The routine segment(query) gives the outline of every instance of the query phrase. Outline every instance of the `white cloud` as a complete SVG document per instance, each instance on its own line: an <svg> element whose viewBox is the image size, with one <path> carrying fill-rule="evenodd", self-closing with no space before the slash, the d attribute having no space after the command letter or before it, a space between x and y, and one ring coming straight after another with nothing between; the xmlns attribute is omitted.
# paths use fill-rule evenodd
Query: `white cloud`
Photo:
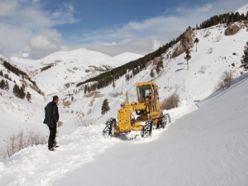
<svg viewBox="0 0 248 186"><path fill-rule="evenodd" d="M182 7L177 8L173 15L163 15L144 20L139 22L135 21L132 21L127 24L122 26L118 28L114 28L104 29L98 31L85 34L76 39L80 41L80 44L89 48L99 50L113 55L121 52L128 51L140 53L144 54L153 50L153 44L155 40L165 43L172 39L176 37L189 26L194 26L200 23L204 20L214 15L219 14L237 9L240 6L244 4L248 0L239 0L235 1L229 0L220 0L200 6ZM109 46L105 45L110 42ZM114 46L110 45L115 42Z"/></svg>
<svg viewBox="0 0 248 186"><path fill-rule="evenodd" d="M0 0L0 35L2 36L0 40L0 53L10 56L19 54L23 52L29 52L31 57L37 58L38 57L42 57L54 51L61 49L62 45L60 34L55 30L54 31L53 27L61 24L72 23L76 21L73 15L75 9L70 5L62 4L59 9L52 12L45 10L39 0Z"/></svg>
<svg viewBox="0 0 248 186"><path fill-rule="evenodd" d="M25 53L29 53L31 58L43 57L50 53L64 48L64 41L71 47L86 47L112 54L116 54L127 51L140 53L144 54L154 49L154 41L158 41L161 43L165 43L179 35L189 25L194 26L198 23L211 16L239 8L243 4L247 3L247 0L218 0L201 6L181 7L176 8L174 12L170 10L173 14L166 15L166 14L141 21L131 21L127 24L120 26L111 27L88 32L78 36L68 36L68 38L62 38L59 32L53 26L76 22L74 15L75 11L73 5L60 3L57 9L52 12L45 9L41 0L0 0L0 53L10 56Z"/></svg>

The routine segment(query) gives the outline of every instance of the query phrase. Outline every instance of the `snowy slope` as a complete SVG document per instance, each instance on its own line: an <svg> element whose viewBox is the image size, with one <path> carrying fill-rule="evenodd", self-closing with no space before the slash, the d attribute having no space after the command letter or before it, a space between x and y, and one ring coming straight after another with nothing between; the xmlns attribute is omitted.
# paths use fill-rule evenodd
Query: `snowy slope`
<svg viewBox="0 0 248 186"><path fill-rule="evenodd" d="M12 61L17 65L29 72L41 87L47 94L57 94L65 89L65 84L74 84L75 82L82 81L89 77L94 76L100 73L127 62L141 57L141 55L132 53L125 53L117 55L112 57L100 52L90 50L83 48L69 51L62 51L51 54L44 58L36 60L28 60L30 59L11 57ZM47 67L49 69L40 70Z"/></svg>
<svg viewBox="0 0 248 186"><path fill-rule="evenodd" d="M196 110L198 103L213 93L224 72L231 71L234 77L238 78L244 71L240 66L245 44L248 39L247 27L241 23L236 23L242 28L239 32L231 36L225 36L226 25L218 25L210 28L194 31L194 35L199 38L198 51L194 46L191 50L191 58L188 71L183 54L175 58L169 58L176 45L163 55L164 69L152 79L150 75L151 70L155 68L152 64L128 81L123 77L115 81L115 86L110 86L85 95L83 86L79 87L74 86L80 82L104 71L140 57L140 55L125 53L112 57L99 52L82 49L57 52L39 60L22 59L13 57L11 61L30 75L37 83L45 93L45 97L34 94L32 103L15 98L11 91L1 91L0 102L0 119L6 123L0 125L1 134L0 141L21 130L33 130L47 136L47 128L42 124L44 107L54 94L58 94L61 99L59 108L64 125L59 131L58 138L61 148L54 154L48 153L46 145L42 145L25 149L6 160L0 161L0 185L51 185L68 173L79 167L79 170L67 175L73 178L66 177L56 184L65 185L84 178L86 185L99 185L100 181L105 181L111 185L120 185L116 181L121 180L123 184L138 185L143 180L142 185L161 185L157 181L162 177L164 182L173 185L243 185L247 179L247 169L241 165L241 161L247 164L246 154L247 144L243 138L247 133L247 129L243 122L248 119L244 113L247 108L246 104L247 80L237 83L229 90L201 103L199 110L177 121L176 120L188 113ZM104 139L101 134L105 121L110 117L116 117L118 108L125 98L125 94L127 91L131 102L136 100L135 82L153 80L160 86L159 92L161 101L175 92L180 96L179 108L170 111L173 123L166 131L155 131L152 138L129 141L123 141L119 139ZM104 162L108 162L111 170L119 170L118 165L125 171L121 175L129 174L131 180L121 178L114 174L118 179L110 179L103 173L109 165ZM105 115L101 116L101 104L106 97L109 101L111 110ZM150 169L158 168L159 172L155 175L145 176ZM137 180L130 173L141 172ZM99 179L92 180L95 171ZM19 83L20 78L10 75ZM234 117L237 122L237 128L233 125ZM137 166L130 171L130 164ZM233 107L236 112L231 111L229 107ZM97 161L88 165L91 160ZM107 149L106 153L102 153Z"/></svg>
<svg viewBox="0 0 248 186"><path fill-rule="evenodd" d="M238 13L242 14L246 15L248 11L248 4L247 4L243 6L236 11L236 12L240 12Z"/></svg>
<svg viewBox="0 0 248 186"><path fill-rule="evenodd" d="M232 86L231 88L205 101L197 111L182 118L170 126L168 131L162 133L159 139L150 143L140 144L136 144L124 142L97 157L95 161L81 167L73 172L68 174L62 179L57 181L55 185L80 185L80 183L93 186L102 185L114 186L117 185L123 186L127 185L132 186L144 185L150 186L171 185L169 186L180 185L222 186L231 185L247 186L248 182L248 159L247 155L248 151L248 144L247 140L248 130L247 120L248 120L247 112L248 106L247 102L248 98L248 78L245 79Z"/></svg>
<svg viewBox="0 0 248 186"><path fill-rule="evenodd" d="M124 141L117 139L106 139L101 136L102 125L95 125L79 128L69 135L62 136L58 139L62 145L60 149L55 153L48 152L45 146L41 146L25 149L11 157L9 161L0 163L0 169L1 173L0 180L0 185L63 185L78 185L82 184L89 185L155 185L225 185L235 185L246 186L248 177L246 164L248 163L247 154L248 145L246 137L248 132L247 122L247 98L248 79L246 75L246 78L238 82L229 89L214 96L200 104L200 109L180 119L169 126L169 130L156 131L153 137L147 141ZM181 110L176 110L173 112L181 112ZM108 151L105 150L111 147Z"/></svg>
<svg viewBox="0 0 248 186"><path fill-rule="evenodd" d="M21 131L35 131L39 133L44 132L41 125L36 125L42 120L40 119L44 116L39 114L40 110L40 105L43 103L44 99L43 95L39 94L33 87L35 86L27 78L23 78L20 74L19 76L11 71L5 68L3 64L3 60L7 61L7 57L1 56L0 63L0 70L3 75L4 76L0 76L0 81L2 80L7 81L9 85L9 89L7 90L0 89L0 114L1 112L0 118L1 122L0 127L1 132L0 139L0 146L4 140L7 140L11 136ZM16 97L13 92L13 88L15 84L19 86L25 85L25 93L29 92L31 95L31 101L29 102L26 98L22 99Z"/></svg>
<svg viewBox="0 0 248 186"><path fill-rule="evenodd" d="M150 75L151 69L156 68L152 65L148 66L147 69L142 71L128 81L126 81L124 76L121 78L115 81L115 88L111 85L105 88L99 90L95 93L83 96L83 86L77 91L77 95L75 97L78 101L72 104L79 109L81 103L84 102L85 104L81 105L81 109L87 118L101 117L101 113L100 106L105 98L109 100L111 107L115 111L125 99L125 93L128 92L131 102L136 100L135 82L154 80L159 86L160 99L162 100L169 96L175 92L180 96L181 106L193 105L194 103L207 97L215 91L218 84L226 71L231 72L235 78L240 76L245 71L240 68L243 52L248 36L247 28L245 26L241 26L241 30L236 34L231 36L227 36L224 34L226 27L225 25L218 25L210 28L194 31L194 35L200 40L197 47L197 52L195 45L191 50L191 59L189 62L189 70L187 70L187 66L183 54L175 58L166 57L170 56L176 46L170 49L164 56L164 70L158 74L157 73L153 79Z"/></svg>

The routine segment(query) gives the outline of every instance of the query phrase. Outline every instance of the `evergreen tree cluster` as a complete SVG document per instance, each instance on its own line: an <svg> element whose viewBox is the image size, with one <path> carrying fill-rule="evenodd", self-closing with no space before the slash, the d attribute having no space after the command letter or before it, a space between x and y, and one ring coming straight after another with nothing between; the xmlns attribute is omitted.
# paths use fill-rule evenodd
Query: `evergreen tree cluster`
<svg viewBox="0 0 248 186"><path fill-rule="evenodd" d="M229 24L235 22L244 20L248 20L248 13L247 11L246 15L238 13L240 12L233 13L233 12L231 13L227 13L219 15L216 15L201 23L199 27L197 27L197 29L201 29L208 28L212 26L214 26L218 24Z"/></svg>
<svg viewBox="0 0 248 186"><path fill-rule="evenodd" d="M25 87L23 86L19 87L16 83L13 88L13 92L15 96L19 98L24 99L26 95L25 91Z"/></svg>
<svg viewBox="0 0 248 186"><path fill-rule="evenodd" d="M38 92L39 94L43 95L43 92L40 90L35 81L34 81L29 77L27 73L21 70L4 59L2 58L0 58L1 62L2 60L3 65L6 69L10 71L16 75L23 78L23 79L27 79L32 85L32 88ZM7 79L11 81L13 80L9 77L9 75L7 74L3 74L2 70L0 73L0 76L4 76Z"/></svg>
<svg viewBox="0 0 248 186"><path fill-rule="evenodd" d="M104 99L101 109L101 114L103 115L110 110L108 99Z"/></svg>
<svg viewBox="0 0 248 186"><path fill-rule="evenodd" d="M29 76L24 72L11 64L8 62L4 60L3 62L3 66L8 70L12 72L18 76L22 76L26 78Z"/></svg>
<svg viewBox="0 0 248 186"><path fill-rule="evenodd" d="M248 42L247 42L245 47L244 54L242 57L241 63L242 63L241 67L242 67L246 70L248 70Z"/></svg>
<svg viewBox="0 0 248 186"><path fill-rule="evenodd" d="M9 90L9 84L7 80L3 80L3 78L0 82L0 89L7 90Z"/></svg>

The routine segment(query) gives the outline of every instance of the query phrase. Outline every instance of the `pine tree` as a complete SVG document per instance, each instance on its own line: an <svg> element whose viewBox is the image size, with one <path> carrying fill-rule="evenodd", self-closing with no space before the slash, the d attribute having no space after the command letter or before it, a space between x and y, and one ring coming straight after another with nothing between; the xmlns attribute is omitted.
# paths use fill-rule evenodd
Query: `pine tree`
<svg viewBox="0 0 248 186"><path fill-rule="evenodd" d="M13 88L13 92L15 96L19 98L24 99L26 94L25 95L25 91L23 87L20 88L16 83Z"/></svg>
<svg viewBox="0 0 248 186"><path fill-rule="evenodd" d="M113 78L113 82L112 85L114 89L115 87L115 80Z"/></svg>
<svg viewBox="0 0 248 186"><path fill-rule="evenodd" d="M101 114L103 115L110 110L108 99L105 99L103 102L101 110Z"/></svg>
<svg viewBox="0 0 248 186"><path fill-rule="evenodd" d="M84 93L85 95L88 91L88 87L87 83L84 87Z"/></svg>
<svg viewBox="0 0 248 186"><path fill-rule="evenodd" d="M186 54L184 59L187 61L187 70L189 70L189 60L191 59L190 50L186 50Z"/></svg>
<svg viewBox="0 0 248 186"><path fill-rule="evenodd" d="M245 68L247 71L248 69L248 42L247 42L245 47L244 54L242 57L241 63L243 64L241 66Z"/></svg>
<svg viewBox="0 0 248 186"><path fill-rule="evenodd" d="M128 72L125 77L126 81L129 81L130 77Z"/></svg>
<svg viewBox="0 0 248 186"><path fill-rule="evenodd" d="M194 41L194 42L196 45L196 53L197 51L197 44L199 43L199 39L197 37Z"/></svg>
<svg viewBox="0 0 248 186"><path fill-rule="evenodd" d="M4 88L5 90L9 90L9 84L7 80L5 82L5 87Z"/></svg>
<svg viewBox="0 0 248 186"><path fill-rule="evenodd" d="M0 87L1 89L5 89L5 82L6 81L2 80L0 82Z"/></svg>
<svg viewBox="0 0 248 186"><path fill-rule="evenodd" d="M153 68L150 72L150 75L153 79L155 75L154 72Z"/></svg>
<svg viewBox="0 0 248 186"><path fill-rule="evenodd" d="M31 96L30 92L27 92L26 97L26 98L30 103L31 97Z"/></svg>

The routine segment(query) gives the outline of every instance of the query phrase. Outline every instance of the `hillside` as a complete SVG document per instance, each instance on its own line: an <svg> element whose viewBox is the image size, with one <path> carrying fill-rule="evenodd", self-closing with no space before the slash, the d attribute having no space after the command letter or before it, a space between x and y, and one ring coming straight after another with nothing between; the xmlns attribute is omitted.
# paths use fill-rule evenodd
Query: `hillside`
<svg viewBox="0 0 248 186"><path fill-rule="evenodd" d="M116 56L110 56L103 53L82 48L74 50L68 51L61 51L51 54L44 58L36 60L30 60L22 58L11 57L12 62L29 73L37 82L44 91L48 94L57 94L62 91L65 92L64 88L65 89L79 81L81 81L109 70L122 64L127 62L141 57L141 55L132 53L126 53L120 54Z"/></svg>
<svg viewBox="0 0 248 186"><path fill-rule="evenodd" d="M248 4L247 4L243 6L236 11L239 12L241 14L245 14L246 15L248 11Z"/></svg>
<svg viewBox="0 0 248 186"><path fill-rule="evenodd" d="M241 61L248 38L247 29L247 25L237 22L236 24L240 26L240 30L236 33L232 35L224 35L227 28L225 24L222 24L208 28L196 30L192 32L193 40L198 37L197 51L195 43L190 50L191 52L191 58L189 62L189 69L188 71L184 53L176 57L171 57L175 50L181 45L180 41L167 50L167 52L162 55L163 63L163 69L162 66L157 74L156 70L157 66L156 60L152 61L142 70L135 75L133 75L133 71L130 71L117 79L109 85L103 88L97 89L85 94L85 86L81 85L75 89L72 86L70 92L76 92L74 98L78 101L74 101L75 107L79 108L81 102L86 103L80 107L86 118L93 118L101 116L100 106L105 98L109 100L111 107L111 109L116 110L116 106L121 104L125 98L125 93L128 92L131 101L136 101L135 82L154 80L159 86L160 99L163 100L174 93L179 95L181 102L181 106L188 106L193 104L196 102L205 98L214 92L221 81L225 72L230 72L234 78L238 77L247 71L241 67ZM94 85L95 81L85 84L89 86ZM151 70L154 74L154 77L151 77ZM132 77L127 80L126 75Z"/></svg>
<svg viewBox="0 0 248 186"><path fill-rule="evenodd" d="M0 62L0 81L4 82L5 86L0 88L0 101L1 123L0 127L3 132L1 133L0 138L0 144L2 144L3 140L7 140L10 136L19 132L20 131L39 131L40 128L33 123L38 123L42 116L39 116L40 104L43 103L44 99L42 90L37 86L36 82L31 79L26 72L23 71L11 64L11 63L8 59L1 55ZM19 92L14 90L15 86L20 88ZM30 95L30 100L28 100L27 96L28 92ZM20 91L23 87L23 92L20 93Z"/></svg>
<svg viewBox="0 0 248 186"><path fill-rule="evenodd" d="M163 185L182 185L221 186L232 185L247 186L247 174L248 168L246 165L248 161L247 157L248 149L247 135L248 131L247 120L248 120L247 111L248 107L247 102L248 78L247 74L244 79L239 80L228 90L221 92L199 104L200 108L196 111L183 117L171 125L167 131L162 132L158 140L143 144L129 142L121 142L113 148L96 157L94 161L77 169L58 181L53 185L78 185L82 183L89 185L95 186L104 184L110 186L121 185L119 186L132 185L156 186ZM125 174L125 179L122 178Z"/></svg>
<svg viewBox="0 0 248 186"><path fill-rule="evenodd" d="M246 69L242 67L241 61L248 39L248 16L235 13L228 13L212 17L195 28L190 27L175 39L152 52L144 56L127 52L114 56L110 56L103 53L82 48L69 51L59 51L41 59L35 60L13 57L9 59L1 55L0 72L0 80L8 81L9 89L0 89L0 103L1 121L0 150L0 185L78 185L82 183L89 185L142 185L188 185L237 185L246 186L247 180L247 149L248 145L246 141L247 131L247 93L248 81ZM136 101L135 83L150 80L155 81L159 87L160 102L164 102L171 95L176 93L179 97L178 108L163 111L170 114L173 122L163 130L154 130L152 137L142 138L135 133L128 134L125 139L115 138L103 138L102 133L106 121L111 117L117 117L117 112L123 102L127 92L131 101ZM44 113L44 107L55 93L60 97L59 110L63 125L58 132L58 141L61 146L55 153L47 152L47 145L39 145L26 148L8 157L2 155L6 150L6 144L14 146L13 139L23 131L27 133L32 132L46 138L48 131L47 126L43 125ZM32 96L31 100L17 98L13 91L15 84L21 87L25 84L25 93L30 92ZM110 109L105 115L101 115L101 107L106 98L109 103ZM220 87L220 83L225 83L225 72L232 77L230 81L231 87ZM189 52L191 57L187 63L185 57L185 52ZM155 174L148 171L157 170ZM108 176L113 176L119 179L113 179ZM246 9L240 8L240 12Z"/></svg>

